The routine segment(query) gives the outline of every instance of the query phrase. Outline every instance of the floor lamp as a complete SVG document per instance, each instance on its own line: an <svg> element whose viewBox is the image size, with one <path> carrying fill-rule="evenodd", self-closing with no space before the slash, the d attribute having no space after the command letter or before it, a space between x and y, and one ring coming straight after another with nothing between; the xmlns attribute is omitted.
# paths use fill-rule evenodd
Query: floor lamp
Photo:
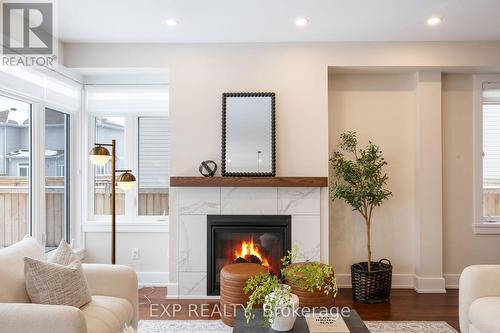
<svg viewBox="0 0 500 333"><path fill-rule="evenodd" d="M104 166L111 160L111 216L112 220L111 237L111 260L112 264L116 264L116 186L120 187L122 190L127 191L133 189L136 183L136 178L131 172L131 170L116 170L116 140L112 140L112 144L105 144L95 143L89 154L89 158L92 163L99 166ZM109 151L106 147L111 147L111 155ZM121 173L117 178L116 173Z"/></svg>

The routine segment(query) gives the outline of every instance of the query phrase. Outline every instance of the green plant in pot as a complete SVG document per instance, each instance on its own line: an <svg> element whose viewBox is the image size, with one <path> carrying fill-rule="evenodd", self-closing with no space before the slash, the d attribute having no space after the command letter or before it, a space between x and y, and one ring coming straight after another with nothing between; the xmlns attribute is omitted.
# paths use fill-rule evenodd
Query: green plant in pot
<svg viewBox="0 0 500 333"><path fill-rule="evenodd" d="M282 260L282 268L278 276L268 272L255 276L247 280L244 290L246 294L250 293L249 299L245 308L245 314L248 322L251 320L253 307L259 304L264 304L263 315L263 325L267 327L269 326L276 331L288 331L292 328L296 318L296 310L299 305L299 298L292 291L291 287L284 282L287 281L292 281L297 284L300 288L311 292L319 290L328 295L336 296L337 292L336 280L331 266L312 261L305 262L300 265L291 265L299 256L296 246Z"/></svg>
<svg viewBox="0 0 500 333"><path fill-rule="evenodd" d="M358 148L358 140L355 132L345 132L340 135L339 148L333 154L329 161L332 180L330 190L331 200L342 199L362 216L366 226L367 248L367 262L358 263L351 266L351 273L354 301L368 303L384 302L389 300L392 276L392 266L388 260L384 259L377 262L372 262L371 239L371 229L373 209L379 206L393 194L386 188L388 178L383 169L387 164L379 147L370 141L364 148Z"/></svg>

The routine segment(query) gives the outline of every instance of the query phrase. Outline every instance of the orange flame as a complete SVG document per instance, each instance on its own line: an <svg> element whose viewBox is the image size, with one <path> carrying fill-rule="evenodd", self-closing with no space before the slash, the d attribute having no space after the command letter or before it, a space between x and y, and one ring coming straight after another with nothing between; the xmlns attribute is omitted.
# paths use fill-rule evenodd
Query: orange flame
<svg viewBox="0 0 500 333"><path fill-rule="evenodd" d="M246 258L252 255L256 256L261 261L263 266L268 267L269 267L269 264L267 260L260 252L258 246L255 246L253 239L250 241L243 241L241 245L241 251L235 250L235 258L236 258L240 257L245 259Z"/></svg>

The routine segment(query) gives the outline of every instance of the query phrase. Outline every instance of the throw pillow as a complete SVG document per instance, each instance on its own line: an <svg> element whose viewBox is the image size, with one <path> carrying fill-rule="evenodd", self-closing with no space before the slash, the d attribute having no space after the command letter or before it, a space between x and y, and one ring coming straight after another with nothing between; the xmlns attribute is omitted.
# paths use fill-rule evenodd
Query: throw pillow
<svg viewBox="0 0 500 333"><path fill-rule="evenodd" d="M63 240L62 240L52 256L49 260L49 262L50 262L66 266L74 262L79 261L79 259L72 249L68 243Z"/></svg>
<svg viewBox="0 0 500 333"><path fill-rule="evenodd" d="M90 291L80 262L76 261L68 266L65 266L54 263L37 260L25 257L24 260L24 270L26 285L26 289L30 298L33 303L56 305L64 305L73 306L79 308L92 300Z"/></svg>

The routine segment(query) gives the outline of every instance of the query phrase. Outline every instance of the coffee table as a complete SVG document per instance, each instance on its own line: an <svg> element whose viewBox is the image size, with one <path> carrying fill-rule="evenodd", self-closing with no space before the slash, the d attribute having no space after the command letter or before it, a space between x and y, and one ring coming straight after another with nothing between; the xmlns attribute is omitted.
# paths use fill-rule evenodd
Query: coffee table
<svg viewBox="0 0 500 333"><path fill-rule="evenodd" d="M270 328L262 326L262 309L254 309L252 313L256 316L247 324L243 309L239 308L236 313L235 325L233 329L233 333L269 333L278 332ZM370 333L370 332L354 308L349 310L349 316L342 316L351 333ZM292 333L310 333L304 316L297 316L294 326L289 332Z"/></svg>

